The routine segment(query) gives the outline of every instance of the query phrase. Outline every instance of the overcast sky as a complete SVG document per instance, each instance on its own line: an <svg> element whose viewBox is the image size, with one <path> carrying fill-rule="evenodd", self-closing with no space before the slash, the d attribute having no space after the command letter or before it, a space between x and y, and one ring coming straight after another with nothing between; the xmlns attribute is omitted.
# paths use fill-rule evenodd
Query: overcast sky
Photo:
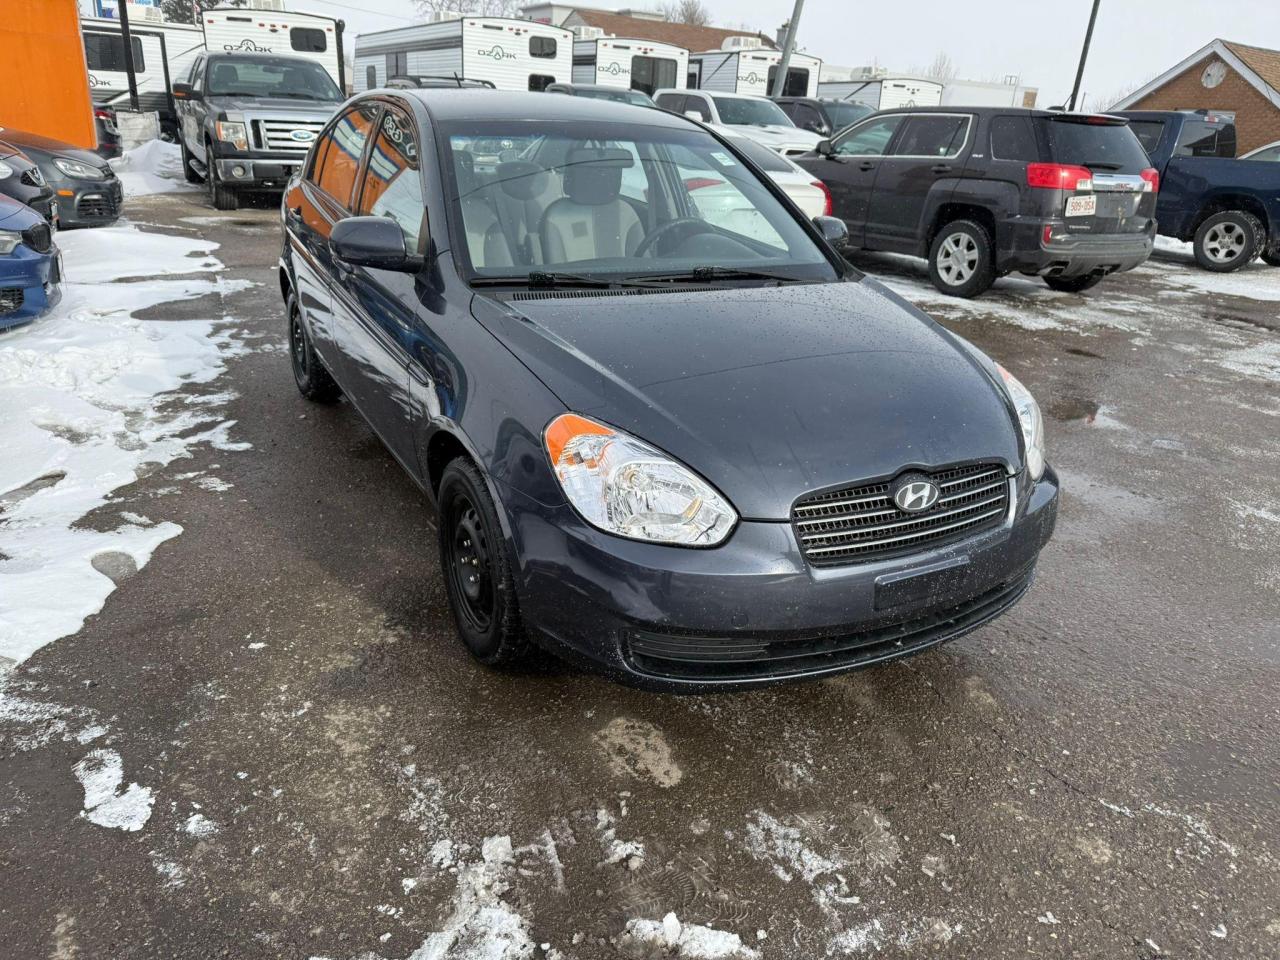
<svg viewBox="0 0 1280 960"><path fill-rule="evenodd" d="M898 72L928 65L939 51L947 52L965 79L985 80L1018 73L1023 83L1041 88L1040 106L1063 102L1070 88L1089 13L1089 0L1048 4L1024 0L902 0L806 0L800 31L800 44L809 52L839 65L856 66L876 62ZM1136 86L1165 70L1215 37L1280 50L1280 0L1160 0L1156 3L1133 0L1103 0L1083 86L1090 105ZM403 25L414 17L413 0L294 0L292 8L330 13L347 21L349 34ZM773 35L778 25L790 15L793 0L705 0L717 25L746 26ZM658 6L653 0L614 0L599 7Z"/></svg>

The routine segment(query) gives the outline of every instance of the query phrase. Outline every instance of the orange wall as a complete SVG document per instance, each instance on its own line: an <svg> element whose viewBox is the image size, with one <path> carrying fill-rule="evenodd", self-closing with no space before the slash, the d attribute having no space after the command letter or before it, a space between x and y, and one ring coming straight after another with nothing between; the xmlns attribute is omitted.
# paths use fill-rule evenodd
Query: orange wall
<svg viewBox="0 0 1280 960"><path fill-rule="evenodd" d="M91 149L97 144L76 0L4 0L0 23L0 126L29 131Z"/></svg>

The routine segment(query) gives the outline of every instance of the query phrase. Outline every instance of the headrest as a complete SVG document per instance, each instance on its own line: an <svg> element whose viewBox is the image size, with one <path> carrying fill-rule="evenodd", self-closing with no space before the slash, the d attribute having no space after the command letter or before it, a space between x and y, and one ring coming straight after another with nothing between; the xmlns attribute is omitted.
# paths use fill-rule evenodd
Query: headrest
<svg viewBox="0 0 1280 960"><path fill-rule="evenodd" d="M634 165L633 157L628 151L618 148L581 148L569 150L564 170L564 192L574 202L586 205L600 205L615 201L620 193L622 173L624 169Z"/></svg>
<svg viewBox="0 0 1280 960"><path fill-rule="evenodd" d="M497 178L505 194L514 199L521 201L527 201L541 195L546 191L548 179L547 170L534 162L517 160L501 163L496 167Z"/></svg>

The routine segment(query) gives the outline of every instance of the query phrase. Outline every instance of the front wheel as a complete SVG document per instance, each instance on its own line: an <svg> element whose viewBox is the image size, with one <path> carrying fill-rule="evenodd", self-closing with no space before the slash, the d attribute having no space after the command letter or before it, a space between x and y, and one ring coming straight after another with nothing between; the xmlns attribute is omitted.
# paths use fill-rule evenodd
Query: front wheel
<svg viewBox="0 0 1280 960"><path fill-rule="evenodd" d="M1219 213L1208 218L1198 227L1193 240L1193 250L1196 261L1204 269L1214 272L1230 272L1245 266L1258 254L1260 222L1245 211L1233 210Z"/></svg>
<svg viewBox="0 0 1280 960"><path fill-rule="evenodd" d="M513 577L496 508L479 468L462 456L447 464L441 480L438 499L440 563L449 603L459 634L472 656L489 667L513 666L527 658L531 648L521 622Z"/></svg>
<svg viewBox="0 0 1280 960"><path fill-rule="evenodd" d="M216 160L211 146L206 150L207 162L207 169L206 180L210 201L214 208L221 211L233 211L238 209L239 199L235 191L228 189L223 183L218 173Z"/></svg>
<svg viewBox="0 0 1280 960"><path fill-rule="evenodd" d="M1103 278L1103 274L1090 274L1068 277L1061 277L1047 276L1043 278L1046 284L1050 289L1061 292L1078 293L1089 289L1097 285Z"/></svg>
<svg viewBox="0 0 1280 960"><path fill-rule="evenodd" d="M996 277L993 243L986 229L979 223L969 220L957 220L944 225L935 236L929 252L929 276L936 288L945 294L967 298L975 297L991 287Z"/></svg>

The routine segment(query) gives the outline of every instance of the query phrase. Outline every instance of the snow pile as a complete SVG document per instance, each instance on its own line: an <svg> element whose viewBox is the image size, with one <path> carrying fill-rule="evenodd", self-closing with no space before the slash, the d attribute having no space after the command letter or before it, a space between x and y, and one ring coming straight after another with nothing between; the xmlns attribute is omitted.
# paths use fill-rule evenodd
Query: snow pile
<svg viewBox="0 0 1280 960"><path fill-rule="evenodd" d="M121 757L114 750L98 749L91 752L74 766L74 773L82 785L85 795L83 816L98 825L130 832L141 830L150 817L154 799L151 790L134 783L122 791L123 767Z"/></svg>
<svg viewBox="0 0 1280 960"><path fill-rule="evenodd" d="M121 182L127 197L131 197L188 190L201 190L201 185L188 183L185 179L182 168L181 151L178 145L155 139L124 153L110 162Z"/></svg>
<svg viewBox="0 0 1280 960"><path fill-rule="evenodd" d="M143 233L126 225L59 236L71 277L58 308L40 321L0 336L0 443L0 595L0 660L21 662L46 643L79 630L85 618L99 611L115 585L107 572L142 568L159 545L182 531L175 523L155 523L135 514L121 515L115 529L95 530L76 523L107 501L112 492L189 452L196 443L244 449L225 440L228 423L218 421L216 405L172 405L170 393L187 384L210 381L222 372L224 359L238 348L213 321L141 321L132 312L167 302L244 289L249 284L199 276L120 283L106 282L124 277L157 277L222 268L209 254L217 245L200 240Z"/></svg>
<svg viewBox="0 0 1280 960"><path fill-rule="evenodd" d="M630 919L618 941L618 946L623 955L641 960L657 960L661 958L681 958L685 960L756 960L760 955L758 951L744 945L737 934L695 924L682 924L674 913L669 913L660 921L645 919Z"/></svg>

